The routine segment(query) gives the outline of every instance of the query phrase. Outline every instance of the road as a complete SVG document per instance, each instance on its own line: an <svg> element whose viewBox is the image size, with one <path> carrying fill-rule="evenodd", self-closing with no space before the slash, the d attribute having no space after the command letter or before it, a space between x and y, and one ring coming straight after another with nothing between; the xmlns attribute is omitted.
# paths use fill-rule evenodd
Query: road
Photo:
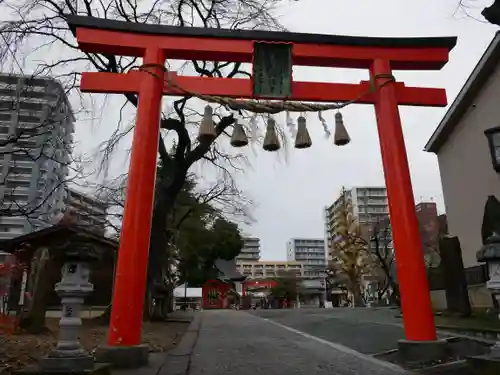
<svg viewBox="0 0 500 375"><path fill-rule="evenodd" d="M401 320L396 318L397 310L382 308L377 309L357 308L318 309L266 310L255 310L255 314L259 316L328 341L346 346L359 352L370 355L396 349L398 340L405 338Z"/></svg>
<svg viewBox="0 0 500 375"><path fill-rule="evenodd" d="M262 374L285 375L355 375L359 374L382 375L406 374L405 371L396 366L355 351L344 346L321 339L296 330L292 326L300 327L305 331L313 331L320 335L322 326L320 322L329 311L305 310L269 311L259 311L256 315L242 311L220 310L203 312L201 326L195 346L190 358L188 375L258 375ZM363 324L365 338L371 337L374 333L387 337L387 332L378 327L379 331L369 331L377 326ZM340 323L332 320L337 328L329 329L333 331L343 329L345 334L353 335L341 327L347 322ZM355 321L348 321L349 327L355 327ZM391 331L390 335L396 337L396 331ZM308 323L299 323L302 318ZM342 336L339 330L335 337ZM265 316L273 320L261 319Z"/></svg>

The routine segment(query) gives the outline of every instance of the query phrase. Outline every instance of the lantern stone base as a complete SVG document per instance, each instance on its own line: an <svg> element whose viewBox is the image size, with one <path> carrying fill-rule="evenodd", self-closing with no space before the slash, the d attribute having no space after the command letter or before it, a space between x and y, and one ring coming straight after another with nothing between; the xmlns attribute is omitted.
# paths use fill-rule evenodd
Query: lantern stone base
<svg viewBox="0 0 500 375"><path fill-rule="evenodd" d="M149 361L149 346L145 345L139 345L135 346L101 346L97 348L94 353L97 362L102 363L109 363L113 368L128 369L132 369L147 366Z"/></svg>
<svg viewBox="0 0 500 375"><path fill-rule="evenodd" d="M430 365L443 360L449 356L449 346L447 340L423 341L418 341L400 340L398 343L398 360L402 363L411 364Z"/></svg>
<svg viewBox="0 0 500 375"><path fill-rule="evenodd" d="M467 359L468 364L475 374L480 375L496 375L500 374L500 357L493 356L489 354L484 355L469 357Z"/></svg>
<svg viewBox="0 0 500 375"><path fill-rule="evenodd" d="M111 372L109 364L102 363L98 363L93 365L91 369L82 370L62 368L49 370L47 369L43 369L38 365L33 366L25 368L21 370L12 372L12 375L63 375L68 374L75 375L111 375Z"/></svg>

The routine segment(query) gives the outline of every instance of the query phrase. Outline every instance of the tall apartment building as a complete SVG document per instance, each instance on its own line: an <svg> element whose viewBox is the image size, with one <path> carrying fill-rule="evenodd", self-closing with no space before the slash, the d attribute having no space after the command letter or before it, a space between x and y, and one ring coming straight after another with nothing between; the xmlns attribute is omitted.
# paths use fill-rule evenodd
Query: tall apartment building
<svg viewBox="0 0 500 375"><path fill-rule="evenodd" d="M295 238L287 241L287 260L301 262L304 266L304 277L316 278L325 277L325 270L327 266L327 255L325 252L325 243L324 239Z"/></svg>
<svg viewBox="0 0 500 375"><path fill-rule="evenodd" d="M260 261L260 239L256 237L243 237L244 244L242 249L239 255L235 258L237 262L240 261Z"/></svg>
<svg viewBox="0 0 500 375"><path fill-rule="evenodd" d="M237 260L236 266L238 271L249 278L272 278L279 277L281 272L294 272L297 277L304 277L304 266L301 262L289 261L253 261Z"/></svg>
<svg viewBox="0 0 500 375"><path fill-rule="evenodd" d="M64 201L66 208L66 212L71 219L78 224L87 227L94 232L104 235L106 230L107 214L108 205L104 202L78 191L68 188L66 191L66 195Z"/></svg>
<svg viewBox="0 0 500 375"><path fill-rule="evenodd" d="M372 230L376 224L389 218L389 214L387 192L385 187L373 186L365 186L363 187L353 187L345 190L345 199L349 200L352 206L352 214L356 217L367 240L370 239ZM339 224L337 219L342 204L342 200L339 196L334 203L324 209L325 225L325 252L328 254L331 247L333 238L335 231ZM392 247L392 243L389 245Z"/></svg>
<svg viewBox="0 0 500 375"><path fill-rule="evenodd" d="M52 219L64 209L64 198L65 194L64 181L68 177L72 139L75 118L63 88L57 80L5 74L0 74L0 240L7 239L50 225Z"/></svg>

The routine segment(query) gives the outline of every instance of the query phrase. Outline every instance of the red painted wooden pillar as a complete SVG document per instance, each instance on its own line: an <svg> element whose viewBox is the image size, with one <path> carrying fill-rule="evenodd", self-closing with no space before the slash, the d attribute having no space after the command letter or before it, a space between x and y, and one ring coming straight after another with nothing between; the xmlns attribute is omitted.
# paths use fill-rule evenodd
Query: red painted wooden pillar
<svg viewBox="0 0 500 375"><path fill-rule="evenodd" d="M140 344L147 273L151 223L157 162L157 155L160 129L159 125L162 96L164 71L161 67L147 68L150 73L143 72L139 92L139 99L136 118L136 125L133 138L124 212L112 302L112 309L108 335L108 344L112 346L132 346ZM156 48L147 48L143 60L144 64L159 64L163 66L165 59L164 51Z"/></svg>
<svg viewBox="0 0 500 375"><path fill-rule="evenodd" d="M375 107L381 152L389 204L390 217L393 235L393 242L396 254L397 277L399 281L402 303L402 309L406 340L415 341L431 341L437 338L422 247L411 182L410 174L398 106L395 86L394 82L386 83L392 72L389 61L379 59L374 61L371 70L371 75L378 85L387 83L376 92ZM379 74L386 77L376 78Z"/></svg>

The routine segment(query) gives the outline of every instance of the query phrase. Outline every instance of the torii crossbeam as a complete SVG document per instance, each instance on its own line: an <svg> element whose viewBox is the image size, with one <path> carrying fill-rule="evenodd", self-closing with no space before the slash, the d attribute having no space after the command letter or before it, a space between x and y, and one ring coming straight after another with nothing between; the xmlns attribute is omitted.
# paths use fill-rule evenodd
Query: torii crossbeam
<svg viewBox="0 0 500 375"><path fill-rule="evenodd" d="M162 95L184 96L189 93L236 98L260 98L293 101L336 102L354 101L375 106L376 116L392 227L406 338L412 341L431 341L436 339L436 334L407 158L398 105L443 107L447 105L445 89L408 87L401 82L393 82L393 70L439 70L447 63L450 51L456 45L456 38L375 38L258 31L237 31L222 29L190 28L130 23L78 16L68 18L68 22L76 36L80 50L89 53L142 57L144 69L123 74L103 73L83 73L81 83L82 92L107 93L138 93L139 99L129 173L125 208L113 296L108 342L112 346L134 346L140 343L156 165L159 136L160 107ZM254 63L254 73L251 79L206 78L182 76L172 73L166 74L163 68L166 59L223 61L247 63ZM369 69L371 81L357 84L297 82L291 76L291 65ZM289 54L288 76L281 77L286 83L281 91L275 88L264 89L256 74L257 52L270 44L285 46L282 50ZM365 95L374 84L380 88Z"/></svg>

